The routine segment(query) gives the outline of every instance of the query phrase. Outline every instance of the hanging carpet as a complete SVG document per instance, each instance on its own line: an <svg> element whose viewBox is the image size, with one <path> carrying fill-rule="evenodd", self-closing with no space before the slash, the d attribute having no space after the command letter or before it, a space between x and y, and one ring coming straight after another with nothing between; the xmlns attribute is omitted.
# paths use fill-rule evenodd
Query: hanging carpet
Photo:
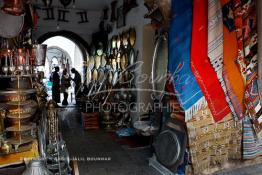
<svg viewBox="0 0 262 175"><path fill-rule="evenodd" d="M175 91L177 97L182 107L185 112L185 119L186 121L190 120L195 113L206 105L206 101L200 88L191 70L190 65L190 48L191 44L192 22L192 0L172 0L172 16L170 28L169 33L169 61L168 65L169 71L173 78L172 82L174 83Z"/></svg>
<svg viewBox="0 0 262 175"><path fill-rule="evenodd" d="M208 30L207 32L208 26L207 21L208 11L208 0L194 0L193 13L193 27L192 34L191 57L191 67L194 74L203 92L215 121L217 122L221 120L231 112L226 101L225 95L223 90L217 77L217 75L211 64L209 59L207 55L208 51L208 45L207 47L208 37Z"/></svg>
<svg viewBox="0 0 262 175"><path fill-rule="evenodd" d="M225 81L225 85L231 102L235 111L236 116L237 115L238 119L243 119L245 110L244 101L244 95L245 87L243 79L236 63L238 55L238 48L236 35L234 21L234 17L232 13L232 5L233 5L231 0L220 0L222 7L224 25L223 30L224 39L223 50L224 65L223 68L223 78Z"/></svg>

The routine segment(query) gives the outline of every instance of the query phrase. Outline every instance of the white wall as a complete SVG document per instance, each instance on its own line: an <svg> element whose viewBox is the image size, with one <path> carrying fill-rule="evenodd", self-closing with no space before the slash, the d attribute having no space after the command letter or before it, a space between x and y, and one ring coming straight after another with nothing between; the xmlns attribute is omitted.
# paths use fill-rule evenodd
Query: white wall
<svg viewBox="0 0 262 175"><path fill-rule="evenodd" d="M58 14L57 9L54 9L54 12L55 20L44 20L43 18L47 17L46 16L46 12L43 10L37 10L37 11L40 17L38 22L38 26L36 31L34 31L34 37L37 38L48 32L53 32L61 30L64 30L71 31L77 34L81 37L88 43L90 43L92 38L92 33L98 31L99 27L100 19L101 15L101 11L97 10L89 11L87 11L87 15L89 22L80 24L77 22L80 20L80 16L75 13L79 11L79 10L72 9L68 10L71 12L67 15L67 20L69 20L69 22L57 22ZM57 27L58 23L59 25L59 30Z"/></svg>
<svg viewBox="0 0 262 175"><path fill-rule="evenodd" d="M137 2L139 6L135 8L132 9L126 16L126 26L119 28L116 27L116 21L113 26L113 31L109 34L109 38L110 40L113 35L117 35L124 31L129 29L130 27L134 27L136 30L136 39L135 50L139 50L139 53L137 61L140 61L147 64L143 64L143 66L139 68L135 74L140 75L144 73L149 74L148 76L150 77L151 67L150 61L146 60L144 60L143 53L144 50L143 45L147 41L143 41L144 36L143 35L144 26L150 23L150 20L144 18L144 16L147 12L147 10L145 6L144 5L144 1L142 0L137 0ZM141 91L137 91L137 102L139 103L143 103L148 104L146 103L151 103L150 98L148 93ZM136 88L139 89L146 89L151 87L148 82L149 81L148 79L146 83L136 84ZM145 112L142 111L141 112L132 114L133 119L134 121L138 119L138 116ZM118 1L117 7L121 6L123 1ZM151 45L151 40L150 43Z"/></svg>

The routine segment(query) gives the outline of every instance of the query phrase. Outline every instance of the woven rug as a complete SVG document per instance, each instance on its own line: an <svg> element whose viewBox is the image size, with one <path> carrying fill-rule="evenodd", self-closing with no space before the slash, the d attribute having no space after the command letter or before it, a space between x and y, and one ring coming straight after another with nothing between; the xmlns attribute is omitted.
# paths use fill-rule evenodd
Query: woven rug
<svg viewBox="0 0 262 175"><path fill-rule="evenodd" d="M203 96L203 94L191 70L190 65L190 49L191 43L192 21L192 0L172 0L172 16L169 34L169 61L168 65L169 71L172 75L176 95L181 105L185 112L185 120L187 121L192 118L193 115L204 106L206 106L206 102Z"/></svg>
<svg viewBox="0 0 262 175"><path fill-rule="evenodd" d="M226 101L225 97L224 92L217 77L217 75L210 62L207 55L207 36L208 30L207 32L208 25L207 27L208 5L208 0L194 0L193 13L193 27L192 34L191 57L191 67L194 74L203 92L215 121L217 122L223 119L226 115L230 113L230 110Z"/></svg>
<svg viewBox="0 0 262 175"><path fill-rule="evenodd" d="M238 57L237 61L241 72L246 83L245 96L245 103L247 110L248 115L252 118L253 126L257 136L262 138L262 109L260 101L261 101L258 90L258 82L257 78L258 74L257 45L257 30L255 0L244 1L236 0L232 2L234 3L233 8L236 21L235 22L236 30L238 38L238 44L239 52L242 52L242 57Z"/></svg>
<svg viewBox="0 0 262 175"><path fill-rule="evenodd" d="M223 32L224 36L223 53L224 60L223 73L223 79L225 80L225 84L227 89L228 95L230 99L238 119L243 119L245 110L244 101L244 94L245 88L243 79L236 63L236 61L238 54L238 48L236 35L234 21L234 17L232 14L232 5L233 5L231 0L220 0L222 7L223 16L224 22Z"/></svg>
<svg viewBox="0 0 262 175"><path fill-rule="evenodd" d="M244 119L243 126L243 159L253 159L257 157L262 155L262 140L258 140L255 133L254 132L252 124L249 118L248 117Z"/></svg>
<svg viewBox="0 0 262 175"><path fill-rule="evenodd" d="M193 119L187 122L187 127L189 144L189 148L191 160L194 172L194 174L201 174L208 173L209 170L213 168L219 168L225 164L229 159L241 159L241 136L242 138L241 126L235 124L231 114L227 115L224 119L219 122L215 123L215 122L209 109L207 108L200 111L193 118Z"/></svg>
<svg viewBox="0 0 262 175"><path fill-rule="evenodd" d="M223 75L224 61L223 52L224 54L223 47L223 43L224 38L223 29L223 20L222 7L220 1L221 0L208 0L208 57L217 75L217 77L219 81L224 92L227 103L234 117L236 117L236 113L233 105L230 98L229 97L225 82Z"/></svg>
<svg viewBox="0 0 262 175"><path fill-rule="evenodd" d="M258 78L259 92L261 99L262 97L262 9L261 11L262 7L262 2L261 0L257 0L257 8L258 20L257 18L258 25L257 23L258 27ZM261 100L260 102L262 103Z"/></svg>

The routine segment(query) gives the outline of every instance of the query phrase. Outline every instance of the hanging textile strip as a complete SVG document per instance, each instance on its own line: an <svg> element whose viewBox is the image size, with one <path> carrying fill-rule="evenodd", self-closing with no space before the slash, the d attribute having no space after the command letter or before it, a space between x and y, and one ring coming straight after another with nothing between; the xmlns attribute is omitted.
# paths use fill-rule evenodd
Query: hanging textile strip
<svg viewBox="0 0 262 175"><path fill-rule="evenodd" d="M176 95L182 107L185 112L185 120L188 121L197 111L206 106L206 101L200 88L191 70L190 65L190 47L191 43L192 23L192 0L172 0L172 16L169 34L169 61L168 65L169 71L172 75Z"/></svg>
<svg viewBox="0 0 262 175"><path fill-rule="evenodd" d="M260 98L258 90L257 77L257 69L258 65L257 56L257 33L256 14L255 1L253 0L246 1L234 0L234 15L238 20L235 22L238 39L239 46L239 51L243 51L243 59L238 57L238 64L243 76L246 81L245 100L245 104L247 108L247 111L251 118L254 125L254 128L258 137L262 137L262 109L260 101Z"/></svg>
<svg viewBox="0 0 262 175"><path fill-rule="evenodd" d="M183 123L185 120L185 115L184 111L181 107L180 103L178 101L176 96L174 95L170 95L169 98L169 104L171 112L171 118L182 121ZM169 83L172 78L171 76L168 76L167 80L168 80L165 87L165 91L169 93L170 94L175 94L174 89L175 89L173 83Z"/></svg>
<svg viewBox="0 0 262 175"><path fill-rule="evenodd" d="M224 61L223 72L223 79L225 80L225 84L227 89L228 95L231 101L238 119L243 119L245 110L244 101L244 94L245 88L243 79L236 63L236 61L238 54L238 50L237 41L234 22L234 18L232 9L232 5L233 5L231 0L220 0L222 7L224 27L223 28L224 37L223 52Z"/></svg>
<svg viewBox="0 0 262 175"><path fill-rule="evenodd" d="M217 78L216 73L211 65L207 55L207 31L208 25L207 27L208 5L208 0L194 0L193 13L193 28L192 35L191 58L191 67L194 74L203 92L215 121L217 122L224 118L228 114L231 112L226 101L224 93L222 88Z"/></svg>
<svg viewBox="0 0 262 175"><path fill-rule="evenodd" d="M256 137L256 135L254 132L252 124L249 118L247 117L246 117L243 123L243 159L253 159L257 157L262 155L262 140L258 140Z"/></svg>
<svg viewBox="0 0 262 175"><path fill-rule="evenodd" d="M260 98L262 98L262 9L261 11L262 7L262 2L261 0L257 0L256 2L257 6L257 10L258 18L257 16L258 20L257 18L258 25L257 23L258 27L258 82ZM262 103L261 99L260 102L261 103Z"/></svg>
<svg viewBox="0 0 262 175"><path fill-rule="evenodd" d="M226 100L231 111L234 117L236 117L236 113L232 103L229 97L225 83L224 78L222 74L223 70L223 64L224 60L223 55L223 19L222 10L220 2L220 0L208 0L208 57L217 75L217 77L220 83L225 95Z"/></svg>

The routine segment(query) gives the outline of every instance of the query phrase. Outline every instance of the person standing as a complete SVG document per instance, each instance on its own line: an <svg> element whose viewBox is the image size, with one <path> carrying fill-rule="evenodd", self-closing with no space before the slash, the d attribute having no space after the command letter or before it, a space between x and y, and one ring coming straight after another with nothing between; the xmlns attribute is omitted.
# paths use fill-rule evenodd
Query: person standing
<svg viewBox="0 0 262 175"><path fill-rule="evenodd" d="M52 74L50 78L50 80L52 83L52 98L56 103L60 103L60 80L59 71L59 67L55 67L55 71Z"/></svg>
<svg viewBox="0 0 262 175"><path fill-rule="evenodd" d="M68 99L67 101L68 97L68 89L71 85L70 82L70 78L67 72L67 69L64 69L62 74L61 81L61 92L63 93L64 97L63 102L62 100L62 105L68 105Z"/></svg>
<svg viewBox="0 0 262 175"><path fill-rule="evenodd" d="M81 85L81 76L79 72L74 68L72 68L71 71L74 75L74 78L72 80L75 84L75 96L77 100L79 98L81 94L81 89L80 91Z"/></svg>

